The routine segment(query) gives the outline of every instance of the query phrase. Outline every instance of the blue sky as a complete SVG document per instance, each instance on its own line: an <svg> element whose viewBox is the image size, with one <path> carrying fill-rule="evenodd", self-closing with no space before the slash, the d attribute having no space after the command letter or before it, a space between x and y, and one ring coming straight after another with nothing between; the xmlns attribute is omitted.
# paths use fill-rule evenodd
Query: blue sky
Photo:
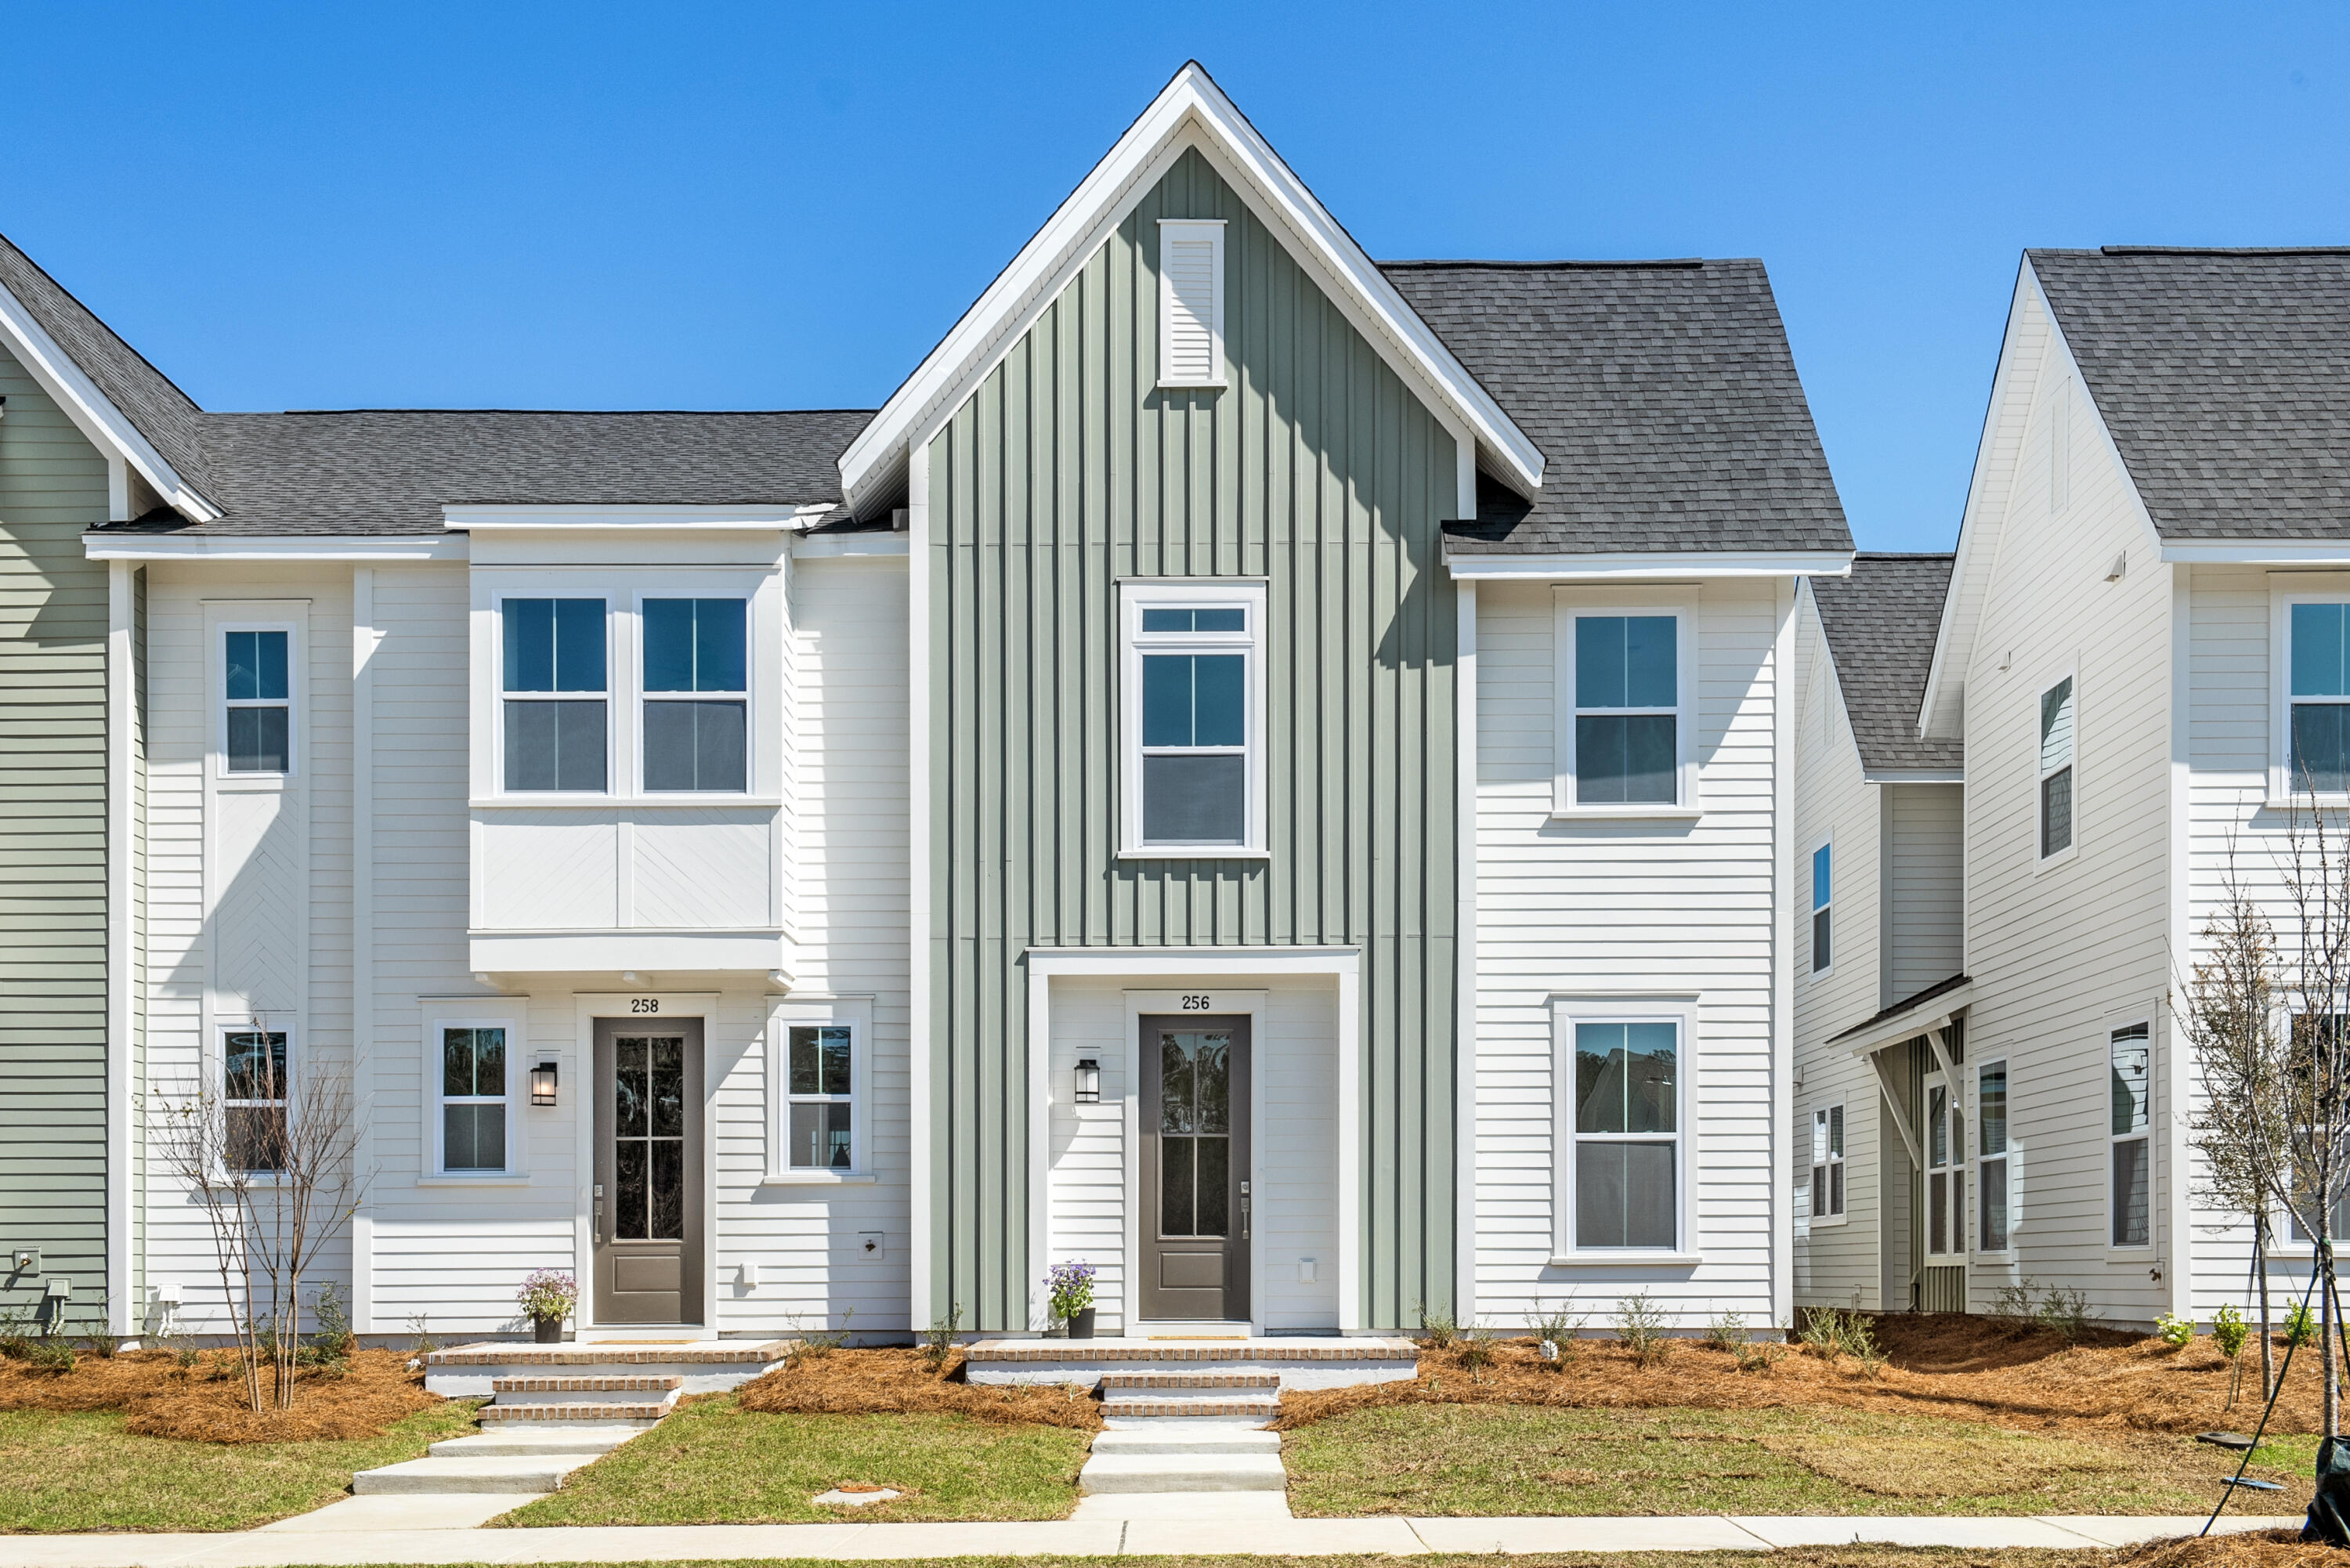
<svg viewBox="0 0 2350 1568"><path fill-rule="evenodd" d="M2350 242L2350 8L2339 5L900 5L57 4L16 0L6 7L8 140L0 161L0 226L209 408L484 406L754 408L873 405L884 398L1183 60L1197 56L1375 256L1758 255L1767 260L1832 464L1864 547L1945 548L1954 537L2007 302L2023 246L2140 243L2287 244Z"/></svg>

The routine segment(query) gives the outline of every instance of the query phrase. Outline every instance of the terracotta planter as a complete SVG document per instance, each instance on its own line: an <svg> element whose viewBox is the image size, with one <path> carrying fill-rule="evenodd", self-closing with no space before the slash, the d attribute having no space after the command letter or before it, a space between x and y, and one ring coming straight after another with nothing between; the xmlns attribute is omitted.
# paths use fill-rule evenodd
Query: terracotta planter
<svg viewBox="0 0 2350 1568"><path fill-rule="evenodd" d="M562 1344L564 1317L560 1316L541 1316L534 1318L535 1342L540 1344Z"/></svg>
<svg viewBox="0 0 2350 1568"><path fill-rule="evenodd" d="M1090 1340L1095 1334L1096 1308L1087 1306L1067 1320L1067 1334L1070 1339Z"/></svg>

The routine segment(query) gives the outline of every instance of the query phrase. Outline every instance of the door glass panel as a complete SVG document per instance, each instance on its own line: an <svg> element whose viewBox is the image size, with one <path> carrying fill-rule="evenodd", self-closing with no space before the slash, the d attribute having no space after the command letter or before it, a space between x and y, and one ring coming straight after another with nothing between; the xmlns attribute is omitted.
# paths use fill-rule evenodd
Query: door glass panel
<svg viewBox="0 0 2350 1568"><path fill-rule="evenodd" d="M1197 1106L1197 1126L1202 1134L1228 1135L1230 1131L1230 1094L1231 1036L1218 1033L1192 1036Z"/></svg>
<svg viewBox="0 0 2350 1568"><path fill-rule="evenodd" d="M1204 1236L1222 1236L1228 1232L1230 1137L1204 1137L1198 1139L1197 1207L1194 1234Z"/></svg>
<svg viewBox="0 0 2350 1568"><path fill-rule="evenodd" d="M1193 1213L1194 1138L1165 1136L1161 1140L1161 1208L1160 1229L1164 1235L1191 1235Z"/></svg>
<svg viewBox="0 0 2350 1568"><path fill-rule="evenodd" d="M650 1042L650 1095L651 1113L651 1135L657 1137L681 1137L683 1134L683 1039L673 1037L657 1037Z"/></svg>
<svg viewBox="0 0 2350 1568"><path fill-rule="evenodd" d="M1231 1033L1221 1032L1165 1031L1160 1036L1160 1231L1170 1236L1221 1236L1228 1233L1231 1196Z"/></svg>
<svg viewBox="0 0 2350 1568"><path fill-rule="evenodd" d="M622 1138L643 1137L649 1130L645 1084L647 1043L640 1038L621 1040L617 1043L615 1090L616 1134Z"/></svg>
<svg viewBox="0 0 2350 1568"><path fill-rule="evenodd" d="M629 1036L615 1040L615 1238L622 1240L683 1239L684 1040L676 1036Z"/></svg>
<svg viewBox="0 0 2350 1568"><path fill-rule="evenodd" d="M616 1195L614 1210L614 1237L619 1240L641 1240L646 1238L647 1189L647 1145L642 1139L625 1139L616 1142Z"/></svg>
<svg viewBox="0 0 2350 1568"><path fill-rule="evenodd" d="M1193 1131L1194 1085L1192 1058L1184 1043L1188 1036L1170 1032L1161 1036L1161 1133L1184 1134Z"/></svg>
<svg viewBox="0 0 2350 1568"><path fill-rule="evenodd" d="M683 1166L681 1139L650 1139L650 1233L655 1239L681 1239L683 1234Z"/></svg>

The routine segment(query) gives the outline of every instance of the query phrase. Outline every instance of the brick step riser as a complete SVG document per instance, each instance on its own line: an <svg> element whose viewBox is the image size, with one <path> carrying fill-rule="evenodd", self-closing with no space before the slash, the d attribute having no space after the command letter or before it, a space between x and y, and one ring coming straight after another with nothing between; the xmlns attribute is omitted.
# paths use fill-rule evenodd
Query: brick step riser
<svg viewBox="0 0 2350 1568"><path fill-rule="evenodd" d="M1261 1376L1287 1389L1322 1389L1410 1379L1417 1376L1417 1362L1340 1363L1323 1361L1287 1363L1264 1361L1206 1363L1171 1361L1099 1363L1073 1359L1062 1362L966 1363L966 1376L972 1383L1003 1385L1102 1386L1112 1378L1182 1376L1205 1375Z"/></svg>
<svg viewBox="0 0 2350 1568"><path fill-rule="evenodd" d="M648 1428L674 1407L671 1401L656 1403L557 1403L485 1406L476 1412L476 1417L485 1428L514 1423L564 1422L601 1425L640 1422Z"/></svg>
<svg viewBox="0 0 2350 1568"><path fill-rule="evenodd" d="M1278 1416L1278 1403L1274 1399L1198 1400L1150 1399L1104 1401L1101 1413L1106 1419L1218 1417L1248 1421L1269 1421Z"/></svg>

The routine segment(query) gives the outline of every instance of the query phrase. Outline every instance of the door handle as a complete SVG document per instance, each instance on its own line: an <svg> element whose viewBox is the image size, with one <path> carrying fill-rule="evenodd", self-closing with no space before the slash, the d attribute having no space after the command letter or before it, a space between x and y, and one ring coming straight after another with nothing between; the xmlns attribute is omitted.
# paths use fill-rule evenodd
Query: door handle
<svg viewBox="0 0 2350 1568"><path fill-rule="evenodd" d="M1250 1241L1251 1231L1252 1204L1251 1184L1243 1180L1240 1185L1240 1205L1242 1222L1242 1241Z"/></svg>
<svg viewBox="0 0 2350 1568"><path fill-rule="evenodd" d="M592 1244L600 1246L603 1240L602 1234L604 1212L604 1189L601 1183L594 1185L593 1220L591 1236Z"/></svg>

